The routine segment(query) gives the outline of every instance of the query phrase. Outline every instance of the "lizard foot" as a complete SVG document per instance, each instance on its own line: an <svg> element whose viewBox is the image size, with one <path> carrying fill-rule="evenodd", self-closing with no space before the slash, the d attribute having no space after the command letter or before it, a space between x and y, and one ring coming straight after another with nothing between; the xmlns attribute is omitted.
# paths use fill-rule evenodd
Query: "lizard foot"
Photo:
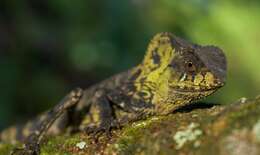
<svg viewBox="0 0 260 155"><path fill-rule="evenodd" d="M108 138L112 136L111 133L112 129L119 129L121 128L120 123L116 120L109 120L111 119L107 120L103 122L98 126L87 126L84 130L86 134L94 136L95 139L97 139L102 135L100 134L106 133L106 137L108 137Z"/></svg>
<svg viewBox="0 0 260 155"><path fill-rule="evenodd" d="M29 147L27 146L23 148L15 148L11 153L11 155L39 155L40 153L40 149L39 145L33 145Z"/></svg>
<svg viewBox="0 0 260 155"><path fill-rule="evenodd" d="M29 137L28 138L28 142L23 145L25 146L21 148L17 148L13 149L13 152L12 150L11 155L39 155L40 153L40 145L36 142L37 138L37 135L33 134Z"/></svg>

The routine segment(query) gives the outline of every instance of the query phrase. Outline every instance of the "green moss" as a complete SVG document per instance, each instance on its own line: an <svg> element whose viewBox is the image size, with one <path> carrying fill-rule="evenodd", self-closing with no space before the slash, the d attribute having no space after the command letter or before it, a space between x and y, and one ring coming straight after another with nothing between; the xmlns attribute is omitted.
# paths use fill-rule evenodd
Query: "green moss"
<svg viewBox="0 0 260 155"><path fill-rule="evenodd" d="M163 120L164 120L165 117L153 117L143 121L139 121L125 127L121 133L120 136L112 146L107 149L109 153L114 152L116 152L120 154L133 154L137 152L142 150L145 145L140 145L143 143L140 143L141 138L144 139L145 135L150 135L150 129L154 124L158 123Z"/></svg>
<svg viewBox="0 0 260 155"><path fill-rule="evenodd" d="M0 155L5 155L10 154L11 150L15 147L13 145L7 144L0 144Z"/></svg>
<svg viewBox="0 0 260 155"><path fill-rule="evenodd" d="M58 137L53 138L49 139L47 143L46 144L42 146L41 151L43 155L54 154L58 155L61 154L70 154L63 148L68 147L70 147L69 142L68 144L68 140L70 143L71 138L58 136ZM72 139L74 139L73 137Z"/></svg>
<svg viewBox="0 0 260 155"><path fill-rule="evenodd" d="M88 142L87 141L83 136L83 138L79 135L81 134L76 134L78 135L68 136L59 136L52 138L49 139L48 142L43 145L41 150L41 154L44 155L68 155L83 152L77 146L78 143L84 141Z"/></svg>
<svg viewBox="0 0 260 155"><path fill-rule="evenodd" d="M126 155L131 154L147 154L151 155L162 154L168 155L173 154L213 154L219 154L227 151L224 146L226 146L230 143L239 144L241 140L250 148L260 148L260 144L259 140L260 134L259 130L260 108L260 100L248 100L242 103L223 106L216 106L212 108L196 109L185 111L162 117L152 117L146 120L138 121L127 125L121 130L114 130L112 138L108 138L103 133L97 143L92 143L93 139L89 136L85 135L81 133L69 136L63 135L49 138L42 144L41 149L42 155L57 155L90 154L97 154L97 153ZM0 155L8 154L13 147L12 145L2 145L0 147ZM83 143L84 143L84 147L80 148L77 144ZM242 131L247 131L241 139ZM229 137L233 138L231 142Z"/></svg>

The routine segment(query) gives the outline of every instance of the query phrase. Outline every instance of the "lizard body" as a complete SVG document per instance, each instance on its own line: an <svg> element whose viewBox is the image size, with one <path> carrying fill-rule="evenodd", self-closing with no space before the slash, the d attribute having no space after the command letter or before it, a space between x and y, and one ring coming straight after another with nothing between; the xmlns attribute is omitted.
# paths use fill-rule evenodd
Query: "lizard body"
<svg viewBox="0 0 260 155"><path fill-rule="evenodd" d="M70 108L60 110L64 112L61 116L59 116L54 124L51 123L47 133L58 134L70 126L77 130L93 129L96 130L109 130L123 120L132 120L139 117L144 118L153 115L167 115L180 107L186 105L211 94L224 85L226 76L226 61L225 56L221 49L214 46L202 46L190 43L169 33L158 33L150 42L145 56L142 63L131 69L101 82L85 90L82 94L82 96L74 106ZM11 128L3 132L1 137L3 141L18 140L23 140L31 134L34 130L34 125L45 120L48 114L44 114L33 122L29 122L20 128Z"/></svg>

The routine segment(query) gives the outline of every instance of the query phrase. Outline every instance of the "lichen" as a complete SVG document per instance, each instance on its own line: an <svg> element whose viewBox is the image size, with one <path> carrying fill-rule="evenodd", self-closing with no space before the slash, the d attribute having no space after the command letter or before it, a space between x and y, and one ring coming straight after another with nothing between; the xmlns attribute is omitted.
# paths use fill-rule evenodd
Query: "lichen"
<svg viewBox="0 0 260 155"><path fill-rule="evenodd" d="M174 138L174 139L176 143L177 144L175 148L177 149L181 149L184 145L186 143L190 141L194 141L200 136L203 134L202 130L198 129L195 129L199 127L199 124L197 124L192 122L187 128L186 130L176 132L176 133L173 138ZM198 146L198 142L197 142L193 144L196 146Z"/></svg>
<svg viewBox="0 0 260 155"><path fill-rule="evenodd" d="M87 147L86 142L82 141L78 143L77 142L76 147L77 147L82 150L83 149L86 147Z"/></svg>

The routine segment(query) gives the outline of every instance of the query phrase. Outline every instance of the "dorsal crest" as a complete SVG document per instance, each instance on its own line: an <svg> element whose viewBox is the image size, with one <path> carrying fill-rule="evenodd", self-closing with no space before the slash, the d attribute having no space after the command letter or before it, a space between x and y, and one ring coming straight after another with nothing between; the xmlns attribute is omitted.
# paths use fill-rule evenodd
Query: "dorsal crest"
<svg viewBox="0 0 260 155"><path fill-rule="evenodd" d="M163 33L156 34L150 42L147 49L146 54L143 61L143 66L144 64L147 68L148 66L153 69L162 65L171 59L174 53L174 48L172 45L173 34L167 33L165 32Z"/></svg>
<svg viewBox="0 0 260 155"><path fill-rule="evenodd" d="M156 34L150 42L147 48L146 54L141 65L140 65L142 72L140 76L139 80L142 79L142 81L147 81L152 82L156 81L159 77L159 76L169 64L169 62L173 59L175 51L175 50L172 43L173 37L173 35L165 32L163 33Z"/></svg>

